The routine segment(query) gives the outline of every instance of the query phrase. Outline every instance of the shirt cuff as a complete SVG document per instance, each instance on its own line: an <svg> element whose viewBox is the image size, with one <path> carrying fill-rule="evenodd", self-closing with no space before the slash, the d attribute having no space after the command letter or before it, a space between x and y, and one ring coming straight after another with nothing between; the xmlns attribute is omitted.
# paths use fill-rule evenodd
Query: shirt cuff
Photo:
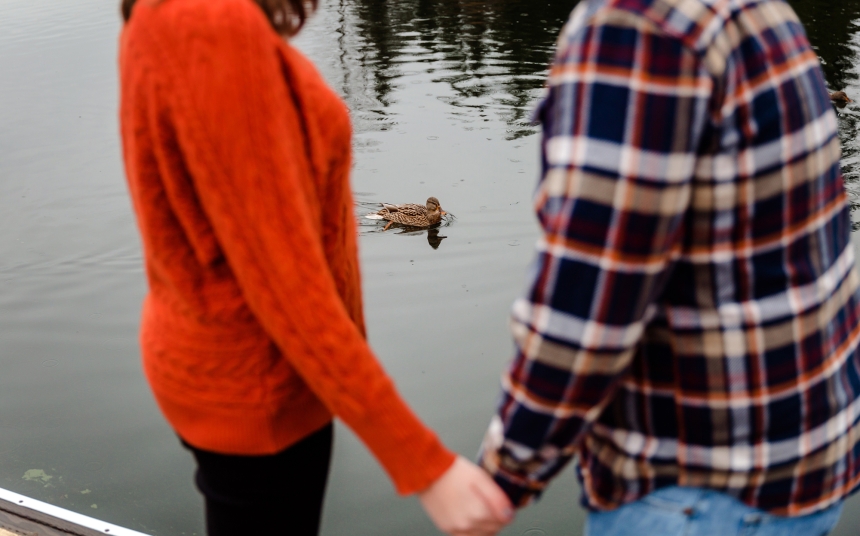
<svg viewBox="0 0 860 536"><path fill-rule="evenodd" d="M506 494L515 507L520 508L526 506L539 498L548 483L530 478L529 473L519 461L504 452L503 444L504 442L503 427L500 419L497 415L492 421L484 439L479 457L479 465L488 472L493 479Z"/></svg>

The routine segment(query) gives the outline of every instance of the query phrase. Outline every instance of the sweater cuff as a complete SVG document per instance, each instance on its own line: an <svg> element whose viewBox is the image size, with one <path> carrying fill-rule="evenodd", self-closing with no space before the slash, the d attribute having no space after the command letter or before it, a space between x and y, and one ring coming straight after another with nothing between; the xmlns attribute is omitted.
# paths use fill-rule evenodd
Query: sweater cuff
<svg viewBox="0 0 860 536"><path fill-rule="evenodd" d="M392 384L386 400L381 400L368 415L354 426L354 430L381 464L393 482L398 494L406 495L422 491L428 487L446 472L454 463L456 455L447 449L433 432L424 425L397 394Z"/></svg>

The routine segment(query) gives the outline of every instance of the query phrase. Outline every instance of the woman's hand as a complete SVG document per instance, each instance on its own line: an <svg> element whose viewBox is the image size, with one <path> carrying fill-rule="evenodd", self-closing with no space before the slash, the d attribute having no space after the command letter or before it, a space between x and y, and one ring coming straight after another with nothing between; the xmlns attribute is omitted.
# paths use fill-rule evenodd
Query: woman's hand
<svg viewBox="0 0 860 536"><path fill-rule="evenodd" d="M452 466L428 488L418 494L419 498L426 513L441 531L452 536L493 536L513 519L513 507L508 498L489 476L486 472L462 457L458 457Z"/></svg>

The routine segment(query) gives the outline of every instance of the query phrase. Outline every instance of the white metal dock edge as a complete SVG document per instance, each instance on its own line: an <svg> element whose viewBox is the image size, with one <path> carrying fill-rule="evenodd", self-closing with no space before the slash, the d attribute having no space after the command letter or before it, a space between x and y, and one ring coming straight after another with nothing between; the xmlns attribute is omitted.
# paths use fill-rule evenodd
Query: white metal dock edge
<svg viewBox="0 0 860 536"><path fill-rule="evenodd" d="M0 488L0 500L15 506L14 514L39 522L44 522L46 516L64 522L63 525L70 525L84 529L80 534L89 534L94 532L107 535L120 536L148 536L143 533L117 526L43 502ZM62 531L72 534L79 534L65 527ZM36 513L32 517L26 515L27 511ZM1 501L0 503L0 509L4 509Z"/></svg>

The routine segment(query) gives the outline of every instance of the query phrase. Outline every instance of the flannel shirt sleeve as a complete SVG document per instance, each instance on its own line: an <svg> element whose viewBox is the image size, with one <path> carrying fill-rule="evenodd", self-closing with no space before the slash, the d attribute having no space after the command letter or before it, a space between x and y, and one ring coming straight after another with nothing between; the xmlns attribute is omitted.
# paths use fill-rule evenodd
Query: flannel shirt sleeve
<svg viewBox="0 0 860 536"><path fill-rule="evenodd" d="M542 148L543 172L534 202L542 230L527 294L513 305L511 324L517 353L502 380L502 397L481 448L480 462L518 507L529 503L574 455L584 434L599 417L630 362L681 246L697 160L697 146L708 117L714 82L703 67L703 59L677 38L657 29L638 14L605 8L578 24L575 10L560 39L548 83L548 92L538 111L543 130Z"/></svg>

